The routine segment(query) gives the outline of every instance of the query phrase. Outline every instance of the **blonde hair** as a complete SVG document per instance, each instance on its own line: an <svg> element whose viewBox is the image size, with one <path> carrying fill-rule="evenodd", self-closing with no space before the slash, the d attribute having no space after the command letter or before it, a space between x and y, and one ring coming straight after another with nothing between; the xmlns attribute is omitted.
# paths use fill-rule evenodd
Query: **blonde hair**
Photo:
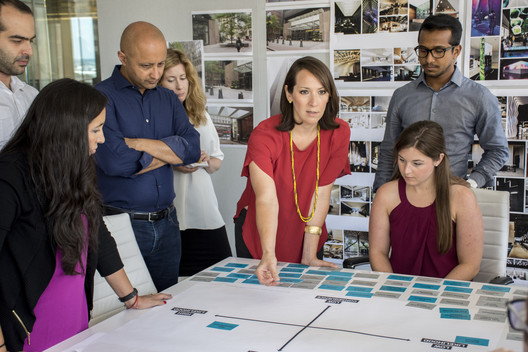
<svg viewBox="0 0 528 352"><path fill-rule="evenodd" d="M169 48L167 51L167 55L164 70L164 74L169 69L180 64L184 66L185 71L189 84L187 96L183 103L183 105L192 124L196 127L206 123L205 109L206 101L206 97L203 89L200 83L200 80L194 66L187 56L182 52L178 50Z"/></svg>

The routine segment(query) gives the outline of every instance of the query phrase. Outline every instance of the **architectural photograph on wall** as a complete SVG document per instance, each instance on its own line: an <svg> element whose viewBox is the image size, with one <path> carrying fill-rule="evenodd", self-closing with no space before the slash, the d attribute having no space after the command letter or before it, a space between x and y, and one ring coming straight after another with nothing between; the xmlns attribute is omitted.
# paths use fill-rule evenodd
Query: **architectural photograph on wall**
<svg viewBox="0 0 528 352"><path fill-rule="evenodd" d="M215 60L206 60L204 64L205 70L205 91L208 101L217 100L241 100L252 101L253 96L252 81L252 60L235 60L231 61Z"/></svg>
<svg viewBox="0 0 528 352"><path fill-rule="evenodd" d="M253 129L253 106L224 105L208 104L207 109L208 112L218 133L221 144L243 145L247 144L250 135Z"/></svg>
<svg viewBox="0 0 528 352"><path fill-rule="evenodd" d="M266 11L266 47L268 51L276 52L285 51L298 51L302 50L315 51L323 51L328 50L330 38L330 8L308 8L304 7L296 9L270 9Z"/></svg>
<svg viewBox="0 0 528 352"><path fill-rule="evenodd" d="M225 55L244 54L252 55L252 19L250 11L243 11L239 12L205 13L193 13L192 17L193 35L193 40L202 40L204 45L205 54Z"/></svg>

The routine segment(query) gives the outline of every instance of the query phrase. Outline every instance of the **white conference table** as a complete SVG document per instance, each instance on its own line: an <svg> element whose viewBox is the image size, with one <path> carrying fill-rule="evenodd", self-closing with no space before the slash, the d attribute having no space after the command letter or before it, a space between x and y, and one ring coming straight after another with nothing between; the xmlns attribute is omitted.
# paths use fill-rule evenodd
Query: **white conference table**
<svg viewBox="0 0 528 352"><path fill-rule="evenodd" d="M175 296L165 306L142 311L132 310L124 311L47 350L48 352L65 351L230 351L325 351L329 350L364 351L437 351L441 349L456 351L490 351L501 346L517 351L522 350L522 333L510 329L504 302L514 298L526 298L528 291L525 287L492 285L480 283L352 270L308 267L297 264L278 263L282 284L272 287L260 286L254 275L257 259L228 258L165 291Z"/></svg>

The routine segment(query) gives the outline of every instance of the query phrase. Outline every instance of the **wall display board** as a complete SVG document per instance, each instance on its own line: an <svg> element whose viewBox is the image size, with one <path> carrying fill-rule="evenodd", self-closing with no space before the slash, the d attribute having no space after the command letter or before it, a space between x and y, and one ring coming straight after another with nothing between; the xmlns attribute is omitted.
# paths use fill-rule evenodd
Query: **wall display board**
<svg viewBox="0 0 528 352"><path fill-rule="evenodd" d="M277 287L260 286L254 273L258 260L229 258L191 277L184 290L180 289L166 305L159 307L110 331L95 334L65 351L115 351L126 347L132 351L161 351L170 346L187 351L347 351L430 351L447 350L463 352L486 352L501 347L518 351L522 345L522 332L510 331L505 304L511 298L527 297L528 291L520 288L471 282L360 271L311 267L298 264L277 263L281 284Z"/></svg>
<svg viewBox="0 0 528 352"><path fill-rule="evenodd" d="M220 136L221 144L235 145L246 144L253 127L253 69L252 14L250 10L240 10L227 12L218 10L203 12L192 12L193 40L202 40L204 47L204 67L203 71L204 87L208 104L208 110Z"/></svg>

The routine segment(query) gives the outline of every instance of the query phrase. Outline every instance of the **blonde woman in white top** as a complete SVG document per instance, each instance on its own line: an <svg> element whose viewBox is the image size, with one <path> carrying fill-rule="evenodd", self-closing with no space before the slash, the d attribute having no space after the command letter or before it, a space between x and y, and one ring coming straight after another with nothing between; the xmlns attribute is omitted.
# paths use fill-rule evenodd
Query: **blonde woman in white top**
<svg viewBox="0 0 528 352"><path fill-rule="evenodd" d="M185 108L190 121L200 134L200 144L202 152L201 163L174 167L174 185L176 196L174 201L180 226L182 242L182 256L180 266L180 276L188 276L196 273L231 255L231 251L223 219L218 208L218 204L210 175L219 169L224 156L221 150L217 132L209 115L205 110L206 97L193 64L183 52L168 48L163 77L160 81L160 85L175 92Z"/></svg>

